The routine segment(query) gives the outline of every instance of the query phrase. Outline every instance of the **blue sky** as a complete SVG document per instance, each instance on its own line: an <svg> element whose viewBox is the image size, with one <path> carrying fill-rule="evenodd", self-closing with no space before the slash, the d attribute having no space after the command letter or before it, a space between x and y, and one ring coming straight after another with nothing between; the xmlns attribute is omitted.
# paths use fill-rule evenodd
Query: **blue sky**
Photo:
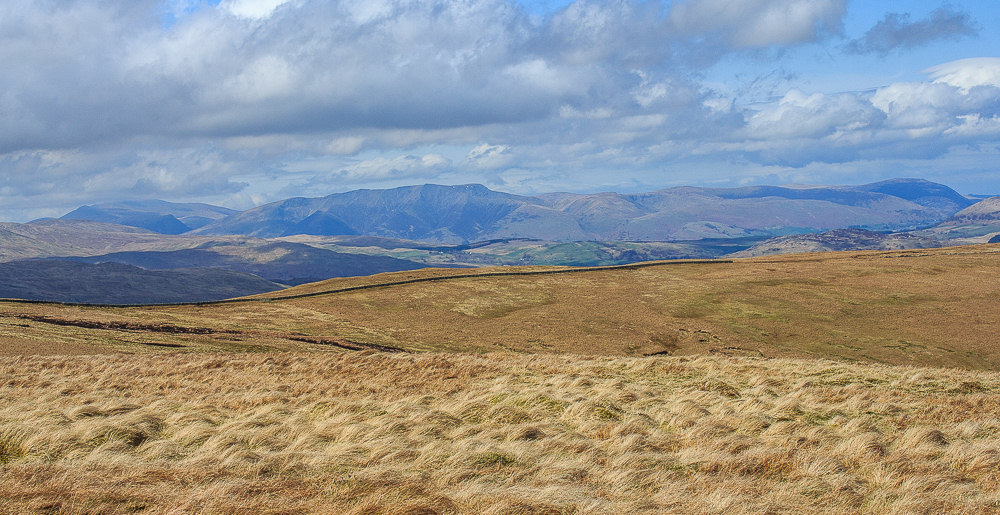
<svg viewBox="0 0 1000 515"><path fill-rule="evenodd" d="M388 0L138 0L131 2L67 0L56 2L5 2L0 9L0 219L18 221L62 214L84 203L143 198L211 202L241 209L291 196L319 196L340 191L424 183L478 183L514 193L619 191L630 192L682 185L856 184L896 177L920 177L944 183L966 193L1000 195L1000 10L989 1L713 0L636 1Z"/></svg>

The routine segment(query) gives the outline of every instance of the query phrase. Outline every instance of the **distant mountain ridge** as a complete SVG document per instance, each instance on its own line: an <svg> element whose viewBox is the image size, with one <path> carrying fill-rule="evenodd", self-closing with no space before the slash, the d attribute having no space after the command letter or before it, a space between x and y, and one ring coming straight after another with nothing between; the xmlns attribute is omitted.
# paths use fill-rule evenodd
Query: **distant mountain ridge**
<svg viewBox="0 0 1000 515"><path fill-rule="evenodd" d="M259 237L278 237L298 234L321 235L365 235L447 243L458 243L505 238L529 238L558 241L660 241L722 238L765 237L855 227L877 230L904 230L934 225L973 203L947 186L918 179L896 179L858 186L705 188L681 187L636 194L601 193L593 194L554 193L530 197L494 191L480 185L444 186L431 184L382 190L358 190L315 198L293 198L268 204L222 218L192 232L196 234L241 234Z"/></svg>
<svg viewBox="0 0 1000 515"><path fill-rule="evenodd" d="M213 205L198 203L176 203L159 200L147 200L143 201L126 201L82 206L60 218L65 219L88 220L144 228L158 233L174 235L184 233L204 226L212 222L239 212L238 211Z"/></svg>

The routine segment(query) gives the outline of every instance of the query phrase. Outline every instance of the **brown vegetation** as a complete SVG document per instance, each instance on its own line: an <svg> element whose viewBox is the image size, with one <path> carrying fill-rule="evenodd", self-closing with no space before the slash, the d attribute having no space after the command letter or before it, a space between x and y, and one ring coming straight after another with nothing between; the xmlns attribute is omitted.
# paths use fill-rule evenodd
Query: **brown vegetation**
<svg viewBox="0 0 1000 515"><path fill-rule="evenodd" d="M856 513L995 513L1000 505L1000 373L776 359L713 357L604 358L548 355L368 354L189 354L0 358L0 511L83 513L246 513L250 512L403 513Z"/></svg>
<svg viewBox="0 0 1000 515"><path fill-rule="evenodd" d="M318 349L307 340L332 340L421 351L574 353L592 355L710 354L779 357L820 357L885 363L989 369L1000 368L1000 349L996 345L1000 320L1000 282L1000 244L890 252L844 252L746 259L728 263L672 263L638 269L582 271L555 275L472 277L400 285L294 299L215 305L115 309L0 303L0 341L18 342L17 351L0 344L0 353L20 353L33 346L40 352L58 352L61 344L85 345L108 351L156 351L150 342L181 344L187 350L227 351L298 350ZM334 279L261 296L272 297L407 280L495 272L498 268L467 271L431 269L355 278ZM210 334L172 334L126 329L140 324L211 329ZM22 317L46 317L103 324L111 329L61 328ZM501 270L552 270L534 267Z"/></svg>

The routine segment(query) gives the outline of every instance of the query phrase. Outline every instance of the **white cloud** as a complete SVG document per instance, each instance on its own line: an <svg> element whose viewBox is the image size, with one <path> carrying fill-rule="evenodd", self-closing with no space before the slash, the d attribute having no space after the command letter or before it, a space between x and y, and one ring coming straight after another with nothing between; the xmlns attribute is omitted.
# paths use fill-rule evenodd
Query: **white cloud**
<svg viewBox="0 0 1000 515"><path fill-rule="evenodd" d="M361 150L365 143L365 138L356 136L349 136L345 137L338 137L329 142L324 148L325 153L333 155L349 155L354 154Z"/></svg>
<svg viewBox="0 0 1000 515"><path fill-rule="evenodd" d="M237 16L252 19L261 19L269 17L278 7L288 2L288 0L224 0L218 5L223 9Z"/></svg>
<svg viewBox="0 0 1000 515"><path fill-rule="evenodd" d="M409 178L420 177L430 177L434 173L451 165L450 160L439 154L432 154L419 156L405 155L392 158L381 157L365 160L344 168L331 175L338 180L357 181L364 180Z"/></svg>
<svg viewBox="0 0 1000 515"><path fill-rule="evenodd" d="M983 57L979 58L968 58L950 62L928 68L923 72L931 76L935 81L952 85L966 90L978 86L995 86L1000 87L1000 58L990 57Z"/></svg>
<svg viewBox="0 0 1000 515"><path fill-rule="evenodd" d="M286 97L294 95L301 80L298 74L286 60L281 57L273 55L264 55L250 62L237 74L219 85L219 90L213 94L232 101L244 103L257 103L280 97Z"/></svg>
<svg viewBox="0 0 1000 515"><path fill-rule="evenodd" d="M471 149L466 156L465 160L466 164L479 169L495 169L503 167L509 164L512 160L512 156L508 153L509 147L506 145L491 145L486 143L482 143Z"/></svg>
<svg viewBox="0 0 1000 515"><path fill-rule="evenodd" d="M544 59L534 59L517 63L506 68L503 72L517 83L527 84L551 94L580 93L581 84L573 74L552 68Z"/></svg>
<svg viewBox="0 0 1000 515"><path fill-rule="evenodd" d="M814 162L840 163L863 159L885 159L930 158L943 155L952 148L997 140L1000 123L1000 88L988 85L990 60L971 60L948 63L928 69L933 81L892 83L869 93L807 94L794 89L778 101L759 105L746 112L745 140L735 139L719 147L728 151L742 152L759 162L798 167Z"/></svg>
<svg viewBox="0 0 1000 515"><path fill-rule="evenodd" d="M855 95L847 94L832 95L814 94L808 95L798 90L791 90L777 102L767 105L749 117L747 128L748 136L754 139L813 138L828 136L839 131L847 131L871 127L873 123L880 121L881 115L871 104Z"/></svg>

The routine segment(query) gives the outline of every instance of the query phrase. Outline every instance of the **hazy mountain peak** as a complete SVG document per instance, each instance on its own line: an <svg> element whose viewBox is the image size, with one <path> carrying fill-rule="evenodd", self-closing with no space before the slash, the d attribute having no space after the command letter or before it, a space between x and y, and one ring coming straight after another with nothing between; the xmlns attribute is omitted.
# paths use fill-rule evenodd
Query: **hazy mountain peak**
<svg viewBox="0 0 1000 515"><path fill-rule="evenodd" d="M83 206L63 216L62 219L76 219L97 221L144 228L162 234L181 234L238 212L231 209L200 203L175 203L159 200L137 200L135 201L120 201Z"/></svg>

